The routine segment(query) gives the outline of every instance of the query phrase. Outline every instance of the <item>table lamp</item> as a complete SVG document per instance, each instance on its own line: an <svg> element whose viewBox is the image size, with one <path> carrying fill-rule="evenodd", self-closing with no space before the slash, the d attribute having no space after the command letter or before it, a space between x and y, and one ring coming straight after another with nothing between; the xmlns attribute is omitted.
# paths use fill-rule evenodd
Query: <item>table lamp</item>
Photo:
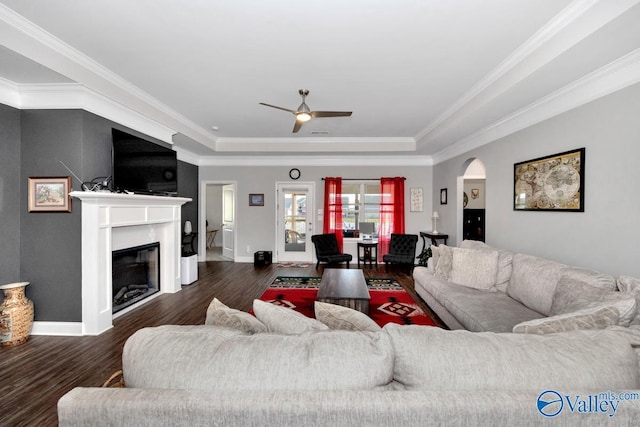
<svg viewBox="0 0 640 427"><path fill-rule="evenodd" d="M434 211L432 217L433 226L432 229L432 234L438 234L437 227L437 220L439 219L439 215L437 211Z"/></svg>

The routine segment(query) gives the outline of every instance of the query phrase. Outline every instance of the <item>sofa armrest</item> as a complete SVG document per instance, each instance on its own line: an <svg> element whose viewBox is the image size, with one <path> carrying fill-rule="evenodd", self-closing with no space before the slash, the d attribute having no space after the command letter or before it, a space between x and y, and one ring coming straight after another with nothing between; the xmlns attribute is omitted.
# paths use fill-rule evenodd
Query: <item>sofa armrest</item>
<svg viewBox="0 0 640 427"><path fill-rule="evenodd" d="M57 402L60 427L107 425L130 426L257 426L272 425L296 427L302 425L351 427L355 425L381 426L452 425L460 426L539 425L547 420L538 412L536 404L540 391L522 392L376 391L281 392L241 391L216 393L191 390L150 390L119 388L75 388ZM566 408L555 418L564 426L609 425L613 419L616 425L633 425L640 415L640 400L620 402L614 417L603 414L584 414L572 413ZM575 393L583 396L587 393Z"/></svg>

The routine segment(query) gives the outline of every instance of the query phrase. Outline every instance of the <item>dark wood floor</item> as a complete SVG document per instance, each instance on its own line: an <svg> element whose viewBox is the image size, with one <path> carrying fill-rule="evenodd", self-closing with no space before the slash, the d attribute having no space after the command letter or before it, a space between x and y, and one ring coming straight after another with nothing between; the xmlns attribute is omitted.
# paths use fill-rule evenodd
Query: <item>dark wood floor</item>
<svg viewBox="0 0 640 427"><path fill-rule="evenodd" d="M112 373L121 368L121 357L123 345L127 338L140 328L168 324L203 324L209 302L215 297L231 307L247 311L251 309L253 299L259 298L276 276L321 276L322 267L317 272L314 265L306 268L269 266L256 269L252 264L227 262L207 262L199 264L199 280L175 294L164 294L135 310L116 319L113 328L99 336L69 337L32 336L27 343L19 346L0 348L0 426L42 426L57 425L56 403L62 395L77 386L100 386ZM412 277L399 270L394 269L387 274L383 266L363 269L365 277L387 277L397 279L425 311L430 312L427 306L415 293Z"/></svg>

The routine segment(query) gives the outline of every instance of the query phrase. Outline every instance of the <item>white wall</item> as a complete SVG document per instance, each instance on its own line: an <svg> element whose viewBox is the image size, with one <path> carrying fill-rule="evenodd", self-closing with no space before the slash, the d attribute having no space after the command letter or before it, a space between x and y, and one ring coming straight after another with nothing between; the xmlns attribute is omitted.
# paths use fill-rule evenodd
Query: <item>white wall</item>
<svg viewBox="0 0 640 427"><path fill-rule="evenodd" d="M275 182L290 181L288 174L291 166L199 166L200 181L236 181L238 185L236 196L238 201L236 218L237 250L236 256L238 261L253 262L253 251L264 250L275 251L276 221ZM432 166L425 166L297 166L301 171L302 175L298 182L316 182L316 194L315 200L316 210L323 207L324 183L321 178L328 176L338 176L357 179L378 178L385 176L403 176L407 178L405 182L406 232L416 234L420 231L431 230L432 194ZM410 187L422 187L424 191L424 207L422 212L409 212L409 191ZM248 207L248 193L265 193L265 203L263 207ZM318 234L322 232L322 225L314 214L314 229L311 234ZM420 242L418 249L422 248Z"/></svg>
<svg viewBox="0 0 640 427"><path fill-rule="evenodd" d="M206 186L206 219L209 223L208 230L218 230L215 237L214 245L220 247L222 244L222 235L221 231L222 217L222 185L218 184L212 184Z"/></svg>
<svg viewBox="0 0 640 427"><path fill-rule="evenodd" d="M640 204L638 166L640 159L640 83L568 112L434 166L434 188L449 188L449 204L438 208L441 218L439 228L453 232L455 228L456 210L462 202L450 197L463 163L473 157L480 159L486 167L486 227L487 243L494 246L540 256L569 264L597 270L615 275L625 274L640 277L640 246L637 242L640 231ZM515 163L586 146L585 173L585 213L513 211L513 167ZM450 244L458 240L454 234Z"/></svg>
<svg viewBox="0 0 640 427"><path fill-rule="evenodd" d="M485 209L485 201L486 197L485 184L485 179L464 179L464 190L468 197L468 203L465 209ZM478 197L475 200L472 196L472 189L479 189Z"/></svg>

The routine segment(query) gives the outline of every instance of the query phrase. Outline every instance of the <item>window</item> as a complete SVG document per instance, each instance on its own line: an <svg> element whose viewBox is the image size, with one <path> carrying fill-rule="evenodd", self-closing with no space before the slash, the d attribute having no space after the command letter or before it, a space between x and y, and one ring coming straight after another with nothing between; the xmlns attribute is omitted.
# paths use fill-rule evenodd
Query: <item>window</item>
<svg viewBox="0 0 640 427"><path fill-rule="evenodd" d="M350 181L342 184L342 194L343 230L348 231L358 230L361 222L374 223L374 229L377 233L380 217L380 185L379 181L366 181L360 182Z"/></svg>

